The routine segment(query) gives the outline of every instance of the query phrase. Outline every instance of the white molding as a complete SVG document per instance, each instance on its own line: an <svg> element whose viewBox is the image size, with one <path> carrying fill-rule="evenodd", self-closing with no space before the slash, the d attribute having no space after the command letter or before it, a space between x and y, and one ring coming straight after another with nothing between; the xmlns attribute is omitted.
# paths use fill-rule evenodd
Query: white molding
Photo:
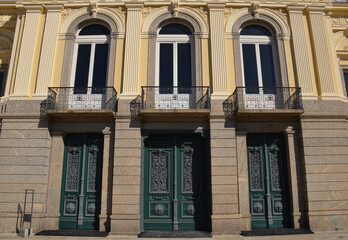
<svg viewBox="0 0 348 240"><path fill-rule="evenodd" d="M288 25L285 21L279 14L274 11L268 9L260 8L259 11L259 15L264 15L269 17L276 21L280 27L285 38L285 39L289 39L291 31ZM232 34L232 31L233 27L237 20L246 15L250 15L250 13L249 8L242 8L231 15L227 21L225 29L225 32L228 33Z"/></svg>

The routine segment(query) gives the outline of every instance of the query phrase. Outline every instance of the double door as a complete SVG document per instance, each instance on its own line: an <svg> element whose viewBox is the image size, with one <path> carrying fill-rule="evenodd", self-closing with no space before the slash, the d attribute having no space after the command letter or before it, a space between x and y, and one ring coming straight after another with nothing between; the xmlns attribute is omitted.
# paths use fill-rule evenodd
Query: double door
<svg viewBox="0 0 348 240"><path fill-rule="evenodd" d="M249 195L251 218L251 228L275 228L290 227L290 214L289 193L286 155L286 151L284 137L282 134L248 134L247 139L248 166L249 170Z"/></svg>
<svg viewBox="0 0 348 240"><path fill-rule="evenodd" d="M161 136L154 136L146 141L144 165L144 229L168 229L172 230L189 229L204 230L206 229L209 212L207 205L207 172L206 149L203 141L200 136L188 135L163 135Z"/></svg>
<svg viewBox="0 0 348 240"><path fill-rule="evenodd" d="M63 169L61 198L60 207L60 212L59 229L99 229L99 221L98 217L100 213L101 183L102 154L103 152L103 136L101 135L73 134L75 135L67 135L65 142L65 148Z"/></svg>

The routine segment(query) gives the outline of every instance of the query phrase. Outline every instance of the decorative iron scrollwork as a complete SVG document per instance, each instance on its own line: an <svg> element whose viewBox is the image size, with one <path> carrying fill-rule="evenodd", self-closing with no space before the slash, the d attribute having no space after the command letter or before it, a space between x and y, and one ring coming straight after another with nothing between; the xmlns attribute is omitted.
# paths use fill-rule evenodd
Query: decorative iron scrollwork
<svg viewBox="0 0 348 240"><path fill-rule="evenodd" d="M167 151L163 151L159 149L158 150L151 153L150 156L150 160L151 164L150 169L151 181L151 185L150 190L153 192L164 192L162 191L168 192L168 167L169 154Z"/></svg>
<svg viewBox="0 0 348 240"><path fill-rule="evenodd" d="M254 191L261 191L263 190L262 179L262 170L261 153L260 148L256 147L252 147L250 148L249 149L249 156L250 174L251 190Z"/></svg>
<svg viewBox="0 0 348 240"><path fill-rule="evenodd" d="M80 150L78 149L79 148L73 147L68 150L67 162L66 179L66 191L71 191L73 192L78 190L78 182L79 166Z"/></svg>

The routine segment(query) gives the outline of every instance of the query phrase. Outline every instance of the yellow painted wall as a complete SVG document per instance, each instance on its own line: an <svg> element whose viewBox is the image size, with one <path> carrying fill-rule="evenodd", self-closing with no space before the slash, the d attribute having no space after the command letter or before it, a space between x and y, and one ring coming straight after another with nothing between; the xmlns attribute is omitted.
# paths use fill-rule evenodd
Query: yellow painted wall
<svg viewBox="0 0 348 240"><path fill-rule="evenodd" d="M232 38L227 38L226 40L225 38L226 52L226 56L227 72L228 90L228 91L231 95L234 91L236 87L235 69L234 58L233 42Z"/></svg>
<svg viewBox="0 0 348 240"><path fill-rule="evenodd" d="M114 86L118 94L120 94L122 89L123 70L124 52L124 39L117 39L116 55L115 68L115 73Z"/></svg>
<svg viewBox="0 0 348 240"><path fill-rule="evenodd" d="M140 58L139 77L139 86L138 84L139 94L142 86L146 86L148 85L147 81L148 83L148 70L148 43L149 43L148 39L141 39L140 42Z"/></svg>
<svg viewBox="0 0 348 240"><path fill-rule="evenodd" d="M53 78L51 82L53 88L54 87L59 87L61 83L60 84L61 79L63 62L64 56L65 42L66 41L61 39L57 41L57 46L56 51L55 62L53 70Z"/></svg>

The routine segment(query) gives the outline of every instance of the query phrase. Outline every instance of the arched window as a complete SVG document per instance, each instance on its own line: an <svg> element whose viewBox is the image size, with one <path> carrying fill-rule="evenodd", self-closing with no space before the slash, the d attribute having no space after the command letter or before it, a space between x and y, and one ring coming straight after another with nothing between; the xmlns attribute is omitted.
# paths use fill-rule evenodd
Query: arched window
<svg viewBox="0 0 348 240"><path fill-rule="evenodd" d="M78 31L75 42L73 62L72 61L71 86L75 88L75 94L77 90L79 94L88 93L100 93L100 87L105 87L107 83L107 71L109 51L110 32L108 28L99 24L93 24L84 27Z"/></svg>
<svg viewBox="0 0 348 240"><path fill-rule="evenodd" d="M193 72L194 66L194 50L193 43L194 41L192 31L187 26L176 23L170 23L159 29L157 33L156 54L156 86L158 86L156 106L159 108L169 108L173 107L178 108L190 108L190 104L192 105L194 101L194 96L192 96L192 91L191 87L195 85Z"/></svg>
<svg viewBox="0 0 348 240"><path fill-rule="evenodd" d="M193 56L193 49L192 45L193 41L192 33L190 29L184 25L173 23L165 26L158 30L157 41L157 50L156 67L158 65L156 77L156 85L160 87L191 87L193 78L193 62L192 64ZM175 88L170 88L168 94L175 90ZM183 89L178 89L179 93L185 90Z"/></svg>
<svg viewBox="0 0 348 240"><path fill-rule="evenodd" d="M246 93L263 94L271 94L276 92L276 87L280 87L279 70L278 63L276 59L277 54L276 53L275 42L271 32L265 27L257 25L249 25L244 27L240 31L240 38L243 79L244 86L246 87Z"/></svg>

